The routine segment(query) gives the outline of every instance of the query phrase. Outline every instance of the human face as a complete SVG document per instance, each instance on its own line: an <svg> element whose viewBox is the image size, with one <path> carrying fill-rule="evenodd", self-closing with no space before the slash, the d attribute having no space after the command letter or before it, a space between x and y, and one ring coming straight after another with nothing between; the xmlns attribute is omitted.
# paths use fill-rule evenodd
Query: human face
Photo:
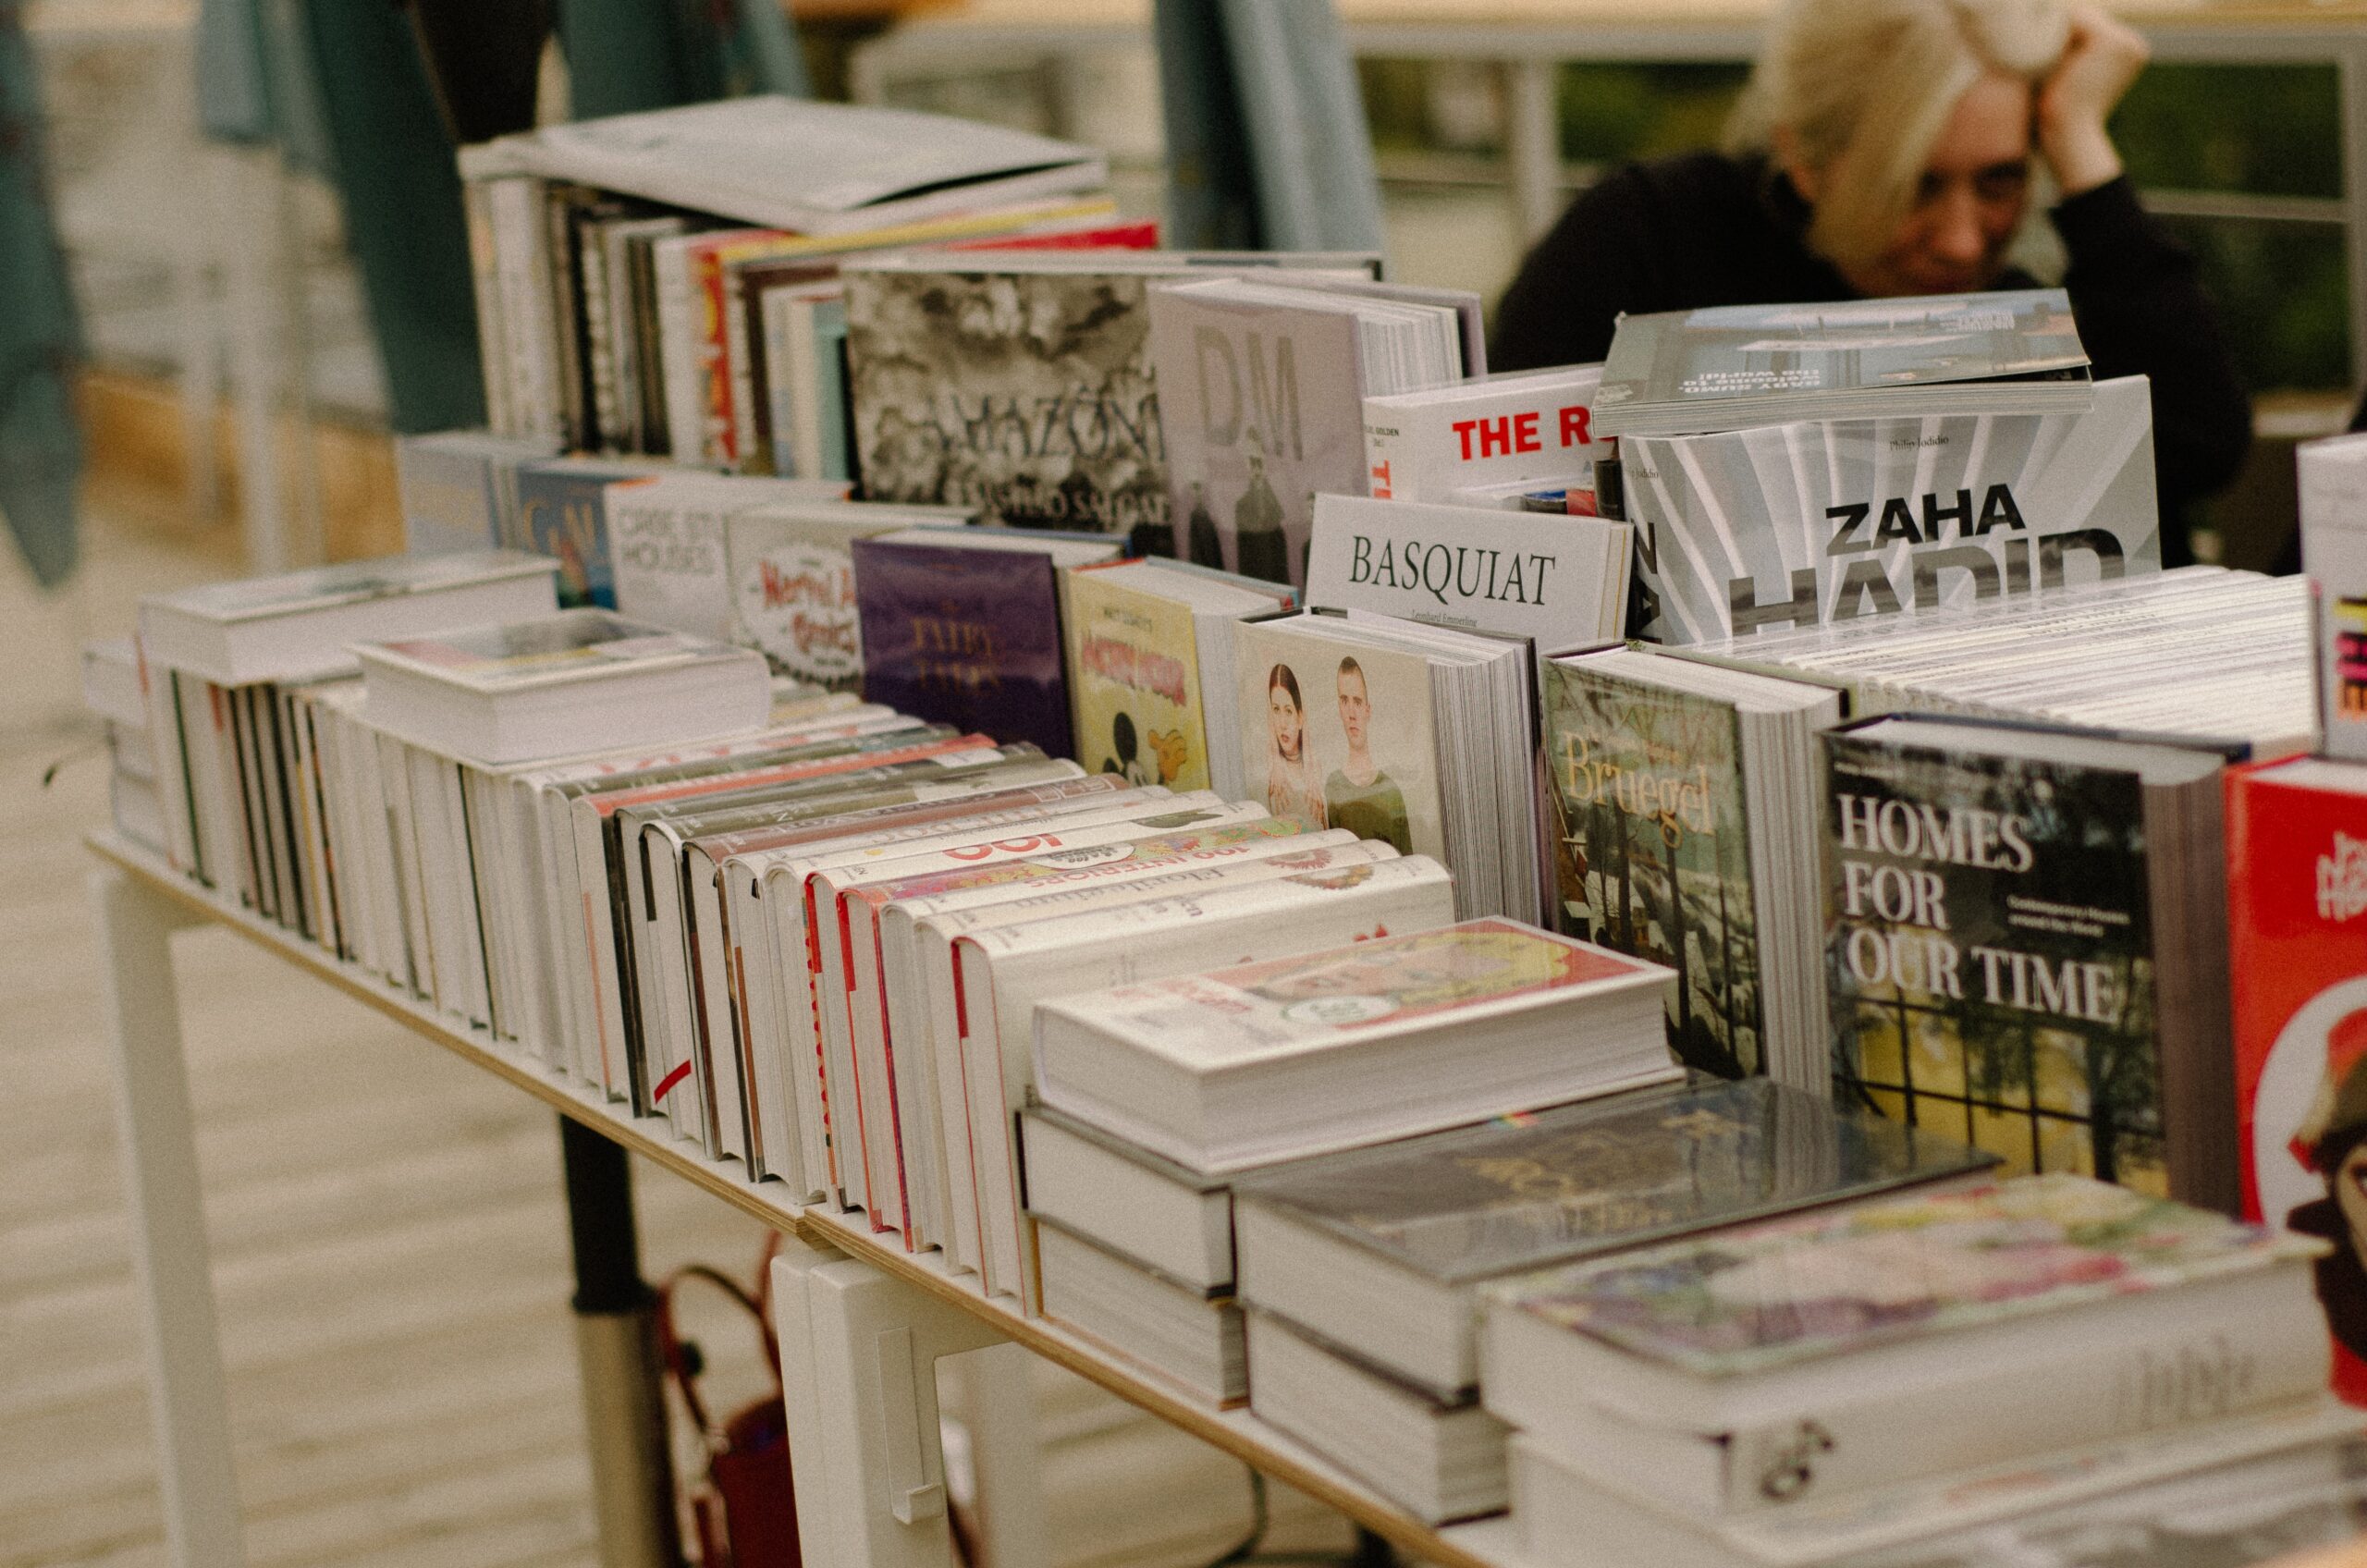
<svg viewBox="0 0 2367 1568"><path fill-rule="evenodd" d="M1302 737L1302 714L1287 688L1278 684L1269 688L1269 731L1277 754L1288 762L1299 757Z"/></svg>
<svg viewBox="0 0 2367 1568"><path fill-rule="evenodd" d="M2336 1206L2345 1222L2354 1256L2367 1264L2367 1142L2353 1147L2341 1162L2332 1184Z"/></svg>
<svg viewBox="0 0 2367 1568"><path fill-rule="evenodd" d="M1338 704L1341 721L1351 752L1360 753L1367 750L1367 733L1370 713L1366 682L1360 672L1342 671L1337 678Z"/></svg>
<svg viewBox="0 0 2367 1568"><path fill-rule="evenodd" d="M1882 254L1845 271L1852 285L1870 297L1963 293L1988 288L2002 268L2003 255L2021 222L2027 208L2032 107L2030 85L2019 78L1993 74L1981 78L1962 95L1932 148L1908 215Z"/></svg>

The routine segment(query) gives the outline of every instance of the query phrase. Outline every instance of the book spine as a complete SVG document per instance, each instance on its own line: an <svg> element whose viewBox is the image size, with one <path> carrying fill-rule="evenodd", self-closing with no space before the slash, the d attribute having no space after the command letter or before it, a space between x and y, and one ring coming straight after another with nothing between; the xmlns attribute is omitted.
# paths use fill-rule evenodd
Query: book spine
<svg viewBox="0 0 2367 1568"><path fill-rule="evenodd" d="M613 313L611 276L606 248L595 226L583 231L579 242L578 272L582 300L580 314L589 392L591 434L601 450L624 450L617 360L609 327Z"/></svg>
<svg viewBox="0 0 2367 1568"><path fill-rule="evenodd" d="M157 777L165 823L166 857L177 871L202 881L204 877L196 851L195 813L178 675L165 666L150 664L142 647L138 654L138 670L144 706L149 717L148 728L157 762Z"/></svg>
<svg viewBox="0 0 2367 1568"><path fill-rule="evenodd" d="M720 317L717 346L727 390L727 447L732 469L744 474L768 472L759 462L760 449L756 426L755 381L749 335L749 317L744 292L727 270L721 275L714 300Z"/></svg>
<svg viewBox="0 0 2367 1568"><path fill-rule="evenodd" d="M462 184L463 209L487 427L504 437L520 435L513 398L513 365L503 311L500 272L487 181L469 180Z"/></svg>
<svg viewBox="0 0 2367 1568"><path fill-rule="evenodd" d="M1374 400L1367 399L1363 423L1368 494L1375 499L1409 499L1429 498L1418 471L1419 455L1417 444L1407 438L1407 426L1416 416L1402 410L1376 407Z"/></svg>
<svg viewBox="0 0 2367 1568"><path fill-rule="evenodd" d="M555 445L563 439L555 316L542 208L544 185L539 179L516 176L485 182L498 267L500 304L498 313L506 337L506 356L512 379L509 435Z"/></svg>
<svg viewBox="0 0 2367 1568"><path fill-rule="evenodd" d="M735 435L733 386L727 336L729 318L724 299L722 264L718 250L712 248L701 250L693 261L693 300L700 420L700 458L729 469L736 466L738 453Z"/></svg>
<svg viewBox="0 0 2367 1568"><path fill-rule="evenodd" d="M704 457L705 404L698 346L698 302L694 297L691 249L701 241L686 238L659 241L651 247L653 269L652 285L658 337L660 379L665 420L673 456L681 462L695 463Z"/></svg>

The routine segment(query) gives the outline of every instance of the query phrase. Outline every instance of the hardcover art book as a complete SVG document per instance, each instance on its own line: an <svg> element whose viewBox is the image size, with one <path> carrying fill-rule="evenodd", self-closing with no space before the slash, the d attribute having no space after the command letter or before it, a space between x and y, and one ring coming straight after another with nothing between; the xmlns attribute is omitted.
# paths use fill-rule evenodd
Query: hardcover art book
<svg viewBox="0 0 2367 1568"><path fill-rule="evenodd" d="M2302 568L2312 581L2316 605L2314 638L2323 751L2331 756L2367 760L2367 437L2352 435L2303 443L2297 451Z"/></svg>
<svg viewBox="0 0 2367 1568"><path fill-rule="evenodd" d="M2001 725L1886 717L1823 734L1830 779L1825 813L1827 972L1833 994L1835 1096L1999 1153L2015 1170L2073 1171L2233 1211L2236 1194L2220 808L2220 753Z"/></svg>
<svg viewBox="0 0 2367 1568"><path fill-rule="evenodd" d="M762 651L777 672L832 690L853 690L862 680L863 660L852 550L852 541L930 522L961 526L969 520L959 510L852 502L773 502L737 509L725 518L723 545L730 619L729 641Z"/></svg>
<svg viewBox="0 0 2367 1568"><path fill-rule="evenodd" d="M1166 393L1156 408L1165 444L1164 481L1176 557L1277 582L1303 583L1316 494L1367 495L1363 422L1365 397L1449 385L1465 374L1461 313L1450 303L1401 304L1387 299L1235 279L1156 286L1148 305L1150 355Z"/></svg>
<svg viewBox="0 0 2367 1568"><path fill-rule="evenodd" d="M1467 1392L1477 1378L1473 1289L1478 1281L1983 1170L1994 1159L1952 1141L1862 1113L1835 1110L1826 1098L1758 1079L1732 1083L1699 1078L1688 1084L1560 1107L1248 1174L1234 1182L1241 1294L1448 1400Z"/></svg>
<svg viewBox="0 0 2367 1568"><path fill-rule="evenodd" d="M1724 306L1621 317L1594 401L1596 429L1610 435L1673 435L1800 420L2046 411L2084 407L2090 392L2089 369L2067 294L2059 288L1821 303Z"/></svg>
<svg viewBox="0 0 2367 1568"><path fill-rule="evenodd" d="M1166 531L1167 505L1156 391L1146 350L1145 288L1157 272L1176 270L1175 262L1128 263L1117 255L1080 252L960 261L938 258L848 268L845 307L856 448L867 496L879 500L961 506L1007 525L1105 533L1150 539Z"/></svg>
<svg viewBox="0 0 2367 1568"><path fill-rule="evenodd" d="M2326 1240L2334 1249L2317 1263L2316 1289L2334 1341L2334 1390L2352 1404L2367 1404L2367 1266L2358 1213L2359 1173L2367 1168L2367 766L2305 757L2238 770L2227 780L2227 832L2237 1109L2245 1217Z"/></svg>
<svg viewBox="0 0 2367 1568"><path fill-rule="evenodd" d="M1669 965L1678 976L1667 998L1670 1046L1687 1065L1727 1077L1769 1072L1797 1086L1821 1088L1830 1073L1830 1016L1824 1001L1815 844L1816 753L1809 732L1839 719L1838 697L1816 687L1698 666L1637 649L1548 659L1540 665L1547 766L1553 790L1559 927L1571 935Z"/></svg>
<svg viewBox="0 0 2367 1568"><path fill-rule="evenodd" d="M550 557L559 562L558 598L562 609L592 606L612 609L617 607L606 505L606 488L614 482L644 476L666 466L644 461L565 457L521 465L517 478L520 536L513 542L518 548Z"/></svg>
<svg viewBox="0 0 2367 1568"><path fill-rule="evenodd" d="M1131 588L1114 567L1076 570L1061 576L1077 760L1089 771L1118 774L1129 783L1192 790L1210 787L1209 757L1195 619L1190 604Z"/></svg>
<svg viewBox="0 0 2367 1568"><path fill-rule="evenodd" d="M865 697L924 718L1037 744L1050 756L1073 755L1071 719L1063 667L1057 571L1114 552L1119 541L1077 540L1007 530L921 528L852 541Z"/></svg>
<svg viewBox="0 0 2367 1568"><path fill-rule="evenodd" d="M1981 603L2000 606L2051 590L2159 571L2161 562L2149 386L2141 376L2098 383L2090 406L2066 411L1802 422L1699 435L1621 440L1625 515L1639 527L1638 568L1648 599L1646 639L1678 644L1930 613Z"/></svg>

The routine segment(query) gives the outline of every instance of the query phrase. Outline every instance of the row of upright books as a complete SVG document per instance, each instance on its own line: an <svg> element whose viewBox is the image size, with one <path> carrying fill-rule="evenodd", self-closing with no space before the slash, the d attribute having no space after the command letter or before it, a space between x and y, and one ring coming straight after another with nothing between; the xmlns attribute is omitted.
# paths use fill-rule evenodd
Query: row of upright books
<svg viewBox="0 0 2367 1568"><path fill-rule="evenodd" d="M1758 1078L1723 1083L1675 1065L1662 1026L1668 969L1513 920L1458 918L1456 880L1432 859L1202 792L1171 791L770 677L756 655L550 601L550 567L490 575L538 613L494 626L437 629L468 591L436 578L299 609L300 583L244 584L238 598L281 606L276 644L291 680L240 687L236 898L493 1043L667 1128L729 1169L844 1212L1217 1405L1245 1403L1404 1508L1433 1522L1517 1507L1528 1553L1564 1562L1570 1496L1641 1561L1817 1562L2214 1464L2332 1469L2353 1419L2328 1412L2305 1245L2169 1202L2068 1176L1981 1183L1993 1158L1944 1134ZM148 606L152 678L189 608ZM362 675L305 679L348 645ZM2054 1400L2075 1375L2098 1397Z"/></svg>
<svg viewBox="0 0 2367 1568"><path fill-rule="evenodd" d="M2144 384L2092 381L2059 292L1695 312L1624 322L1606 365L1486 377L1475 299L1381 283L1375 257L1177 255L1112 217L1085 150L776 101L547 129L467 155L495 429L405 444L406 516L421 549L526 545L559 566L399 564L151 606L139 674L173 864L625 1114L656 1119L728 1170L844 1213L1208 1402L1247 1406L1425 1521L1513 1510L1528 1557L1571 1562L1590 1540L1635 1562L2032 1562L2085 1529L2139 1527L2199 1562L2325 1537L2356 1516L2357 1421L2324 1405L2327 1320L2340 1390L2367 1399L2341 1176L2367 1139L2358 944L2367 790L2318 744L2307 592L2241 572L2160 570ZM454 601L472 570L521 602ZM2337 671L2349 621L2320 605ZM752 159L767 136L814 155Z"/></svg>

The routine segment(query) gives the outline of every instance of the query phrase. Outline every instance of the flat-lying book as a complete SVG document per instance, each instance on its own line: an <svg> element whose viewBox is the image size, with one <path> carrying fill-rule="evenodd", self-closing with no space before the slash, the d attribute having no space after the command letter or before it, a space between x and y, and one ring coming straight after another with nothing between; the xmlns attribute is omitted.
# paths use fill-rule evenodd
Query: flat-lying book
<svg viewBox="0 0 2367 1568"><path fill-rule="evenodd" d="M2312 1329L2312 1242L2077 1176L2051 1175L1904 1197L1750 1225L1490 1286L1481 1388L1489 1406L1537 1441L1619 1490L1711 1514L1775 1508L2196 1425L2315 1397L2324 1383L2326 1347Z"/></svg>
<svg viewBox="0 0 2367 1568"><path fill-rule="evenodd" d="M482 547L470 552L350 562L275 576L209 584L142 599L140 614L141 646L147 659L225 687L310 678L351 663L346 644L545 616L555 610L552 562L531 555Z"/></svg>
<svg viewBox="0 0 2367 1568"><path fill-rule="evenodd" d="M1116 1252L1045 1220L1036 1222L1045 1316L1076 1330L1115 1354L1150 1368L1213 1406L1237 1405L1245 1398L1248 1383L1242 1313L1233 1302L1194 1289Z"/></svg>
<svg viewBox="0 0 2367 1568"><path fill-rule="evenodd" d="M968 1162L975 1183L980 1267L989 1291L1022 1294L1028 1278L1020 1211L1021 1168L1012 1139L1014 1116L1040 1085L1032 1051L1045 1000L1135 981L1152 981L1258 957L1337 949L1339 945L1443 926L1453 915L1451 881L1438 863L1417 856L1340 866L964 935L955 944L962 1078L966 1086ZM948 1128L948 1145L959 1145L956 1129Z"/></svg>
<svg viewBox="0 0 2367 1568"><path fill-rule="evenodd" d="M2090 395L2090 371L2067 294L2059 288L1818 303L1739 305L1621 317L1594 400L1596 431L1616 436L1681 435L1803 420L2048 411L2083 407Z"/></svg>
<svg viewBox="0 0 2367 1568"><path fill-rule="evenodd" d="M581 609L436 636L361 643L372 726L440 754L492 766L588 752L599 746L657 746L754 729L765 721L772 698L764 659L754 653L634 622L598 609Z"/></svg>
<svg viewBox="0 0 2367 1568"><path fill-rule="evenodd" d="M1863 1113L1835 1110L1825 1098L1755 1078L1729 1084L1703 1077L1691 1084L1616 1096L1310 1160L1236 1180L1235 1228L1241 1293L1446 1401L1463 1397L1478 1385L1477 1299L1483 1280L1698 1232L1984 1170L1994 1159L1957 1143Z"/></svg>
<svg viewBox="0 0 2367 1568"><path fill-rule="evenodd" d="M462 174L472 180L520 175L574 181L699 212L715 213L814 235L877 228L1015 201L1098 189L1106 179L1106 160L1089 148L982 123L905 110L808 102L778 95L754 95L552 126L463 149Z"/></svg>
<svg viewBox="0 0 2367 1568"><path fill-rule="evenodd" d="M1521 1432L1511 1439L1513 1514L1524 1560L1545 1568L1590 1568L1606 1562L1649 1563L1654 1568L2094 1568L2103 1563L2145 1564L2147 1568L2221 1568L2263 1562L2286 1549L2352 1543L2367 1513L2359 1470L2367 1458L2358 1413L2323 1400L2037 1460L2026 1456L1927 1482L1725 1519L1707 1518L1634 1497ZM2293 1562L2339 1561L2310 1553Z"/></svg>
<svg viewBox="0 0 2367 1568"><path fill-rule="evenodd" d="M1036 1012L1036 1078L1042 1099L1199 1170L1220 1173L1271 1160L1343 1148L1674 1078L1659 1023L1659 992L1667 970L1504 920L1485 919L1269 962L1059 998Z"/></svg>
<svg viewBox="0 0 2367 1568"><path fill-rule="evenodd" d="M1253 1303L1246 1311L1248 1352L1256 1373L1250 1390L1253 1414L1315 1447L1406 1511L1431 1525L1502 1511L1508 1500L1504 1424L1471 1396L1443 1402Z"/></svg>

